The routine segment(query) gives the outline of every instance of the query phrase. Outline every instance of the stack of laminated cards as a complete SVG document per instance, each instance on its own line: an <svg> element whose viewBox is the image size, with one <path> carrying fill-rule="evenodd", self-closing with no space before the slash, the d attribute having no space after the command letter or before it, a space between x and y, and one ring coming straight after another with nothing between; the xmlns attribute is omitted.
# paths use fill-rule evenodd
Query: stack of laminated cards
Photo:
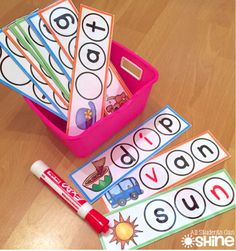
<svg viewBox="0 0 236 251"><path fill-rule="evenodd" d="M67 121L67 134L71 136L75 136L80 134L103 117L110 114L120 108L132 95L115 68L110 61L110 56L114 19L113 15L85 6L81 5L78 11L70 0L60 0L50 5L43 9L37 10L24 17L19 18L0 30L0 68L1 72L0 79L1 83L7 86L56 115Z"/></svg>
<svg viewBox="0 0 236 251"><path fill-rule="evenodd" d="M108 211L107 217L110 221L108 233L99 236L103 249L136 249L142 247L235 208L236 203L235 194L235 183L225 169L207 175L194 180L195 176L208 170L228 159L230 155L210 131L205 131L163 152L159 152L190 128L190 123L170 107L165 106L101 153L94 157L68 175L74 184L91 204L101 198ZM20 18L0 30L0 82L68 122L66 130L69 136L77 136L93 125L104 116L108 116L117 110L130 99L132 95L114 66L110 61L111 46L114 20L113 15L82 5L78 11L70 0L60 0L43 9L37 10L26 16Z"/></svg>

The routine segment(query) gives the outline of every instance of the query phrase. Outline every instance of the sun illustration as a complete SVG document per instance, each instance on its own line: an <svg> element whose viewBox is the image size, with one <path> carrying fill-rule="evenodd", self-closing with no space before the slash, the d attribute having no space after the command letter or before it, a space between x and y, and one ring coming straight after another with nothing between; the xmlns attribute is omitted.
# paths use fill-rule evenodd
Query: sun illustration
<svg viewBox="0 0 236 251"><path fill-rule="evenodd" d="M136 246L137 244L134 239L136 236L137 238L137 233L142 232L144 231L138 230L137 229L138 225L136 224L135 226L136 217L132 222L130 219L130 215L125 221L123 217L120 212L119 215L119 221L115 220L114 221L114 226L110 229L112 229L112 234L113 236L109 243L116 241L116 244L120 243L121 245L121 249L125 249L124 248L127 243L128 246L129 242L130 241L132 241Z"/></svg>
<svg viewBox="0 0 236 251"><path fill-rule="evenodd" d="M194 245L194 237L191 237L193 236L188 234L183 236L181 241L182 245L186 248L192 248Z"/></svg>

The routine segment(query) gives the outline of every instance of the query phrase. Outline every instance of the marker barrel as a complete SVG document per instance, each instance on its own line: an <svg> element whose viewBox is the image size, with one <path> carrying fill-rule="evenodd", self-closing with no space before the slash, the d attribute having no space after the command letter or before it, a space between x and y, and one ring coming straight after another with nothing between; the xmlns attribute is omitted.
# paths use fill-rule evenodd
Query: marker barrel
<svg viewBox="0 0 236 251"><path fill-rule="evenodd" d="M42 161L38 160L32 164L31 168L31 172L37 177L45 184L49 187L65 201L80 217L86 221L99 233L103 232L106 233L109 229L109 225L108 227L109 220L102 215L94 209L93 209L91 205L77 193L62 179L50 168Z"/></svg>

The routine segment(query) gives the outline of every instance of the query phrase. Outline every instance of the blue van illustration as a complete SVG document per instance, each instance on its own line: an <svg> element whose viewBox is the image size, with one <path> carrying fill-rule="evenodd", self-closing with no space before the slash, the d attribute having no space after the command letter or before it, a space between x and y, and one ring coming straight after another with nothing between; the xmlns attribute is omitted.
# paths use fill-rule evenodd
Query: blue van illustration
<svg viewBox="0 0 236 251"><path fill-rule="evenodd" d="M143 192L140 188L139 184L135 178L133 177L129 177L131 178L126 178L120 182L111 189L106 193L105 192L105 196L107 200L111 205L114 208L118 206L125 206L128 200L133 199L131 200L135 200L138 199L139 195L143 193Z"/></svg>

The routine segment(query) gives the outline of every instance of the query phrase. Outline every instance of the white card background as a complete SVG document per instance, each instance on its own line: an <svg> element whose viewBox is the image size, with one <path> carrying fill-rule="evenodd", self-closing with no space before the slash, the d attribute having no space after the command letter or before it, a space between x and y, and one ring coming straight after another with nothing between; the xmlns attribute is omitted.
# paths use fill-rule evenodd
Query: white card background
<svg viewBox="0 0 236 251"><path fill-rule="evenodd" d="M68 108L64 106L64 105L61 101L49 86L48 83L50 83L54 85L56 84L40 69L40 65L38 63L34 58L17 40L13 33L9 30L7 30L7 37L8 35L17 43L18 43L21 48L22 52L24 52L24 55L27 55L27 59L28 57L34 64L37 67L38 71L42 72L42 73L47 81L48 82L46 83L44 79L40 76L36 70L25 57L19 57L19 61L22 65L22 62L20 61L24 61L25 65L27 65L27 68L24 65L24 68L28 69L30 69L31 74L39 81L43 90L57 106L65 117L67 118L68 114Z"/></svg>
<svg viewBox="0 0 236 251"><path fill-rule="evenodd" d="M193 176L226 159L229 155L216 140L210 132L206 132L194 138L158 155L147 162L139 168L130 173L125 179L125 182L121 182L114 187L102 197L105 204L109 211L115 210L118 207L122 207L126 202L128 206L136 202L172 186L179 182L183 182L186 178L190 179ZM109 202L110 199L111 205Z"/></svg>
<svg viewBox="0 0 236 251"><path fill-rule="evenodd" d="M101 236L102 248L112 250L117 249L121 249L121 238L126 240L122 242L125 249L136 249L163 238L188 227L231 209L235 207L235 185L228 175L223 169L218 172L201 178L178 187L143 200L131 206L110 213L107 217L110 221L110 227L114 227L114 222L117 221L115 230L110 230L108 234ZM128 242L125 233L130 233L130 225L125 224L119 225L122 220L119 220L119 212L125 221L128 222L136 221L133 227L134 235L136 231L136 236L133 235ZM110 242L113 237L118 241Z"/></svg>
<svg viewBox="0 0 236 251"><path fill-rule="evenodd" d="M56 64L55 66L52 62L51 65L54 69L56 71L59 73L64 72L71 81L72 73L72 68L73 68L72 64L66 57L66 56L60 46L52 35L48 30L45 23L44 22L37 13L36 13L31 16L28 17L28 21L30 21L30 25L37 33L43 43L51 52L50 54L54 56L54 59L57 59L57 62L60 67L59 69ZM73 43L69 46L73 48ZM66 58L66 60L62 59Z"/></svg>
<svg viewBox="0 0 236 251"><path fill-rule="evenodd" d="M190 124L181 117L169 107L167 106L140 125L127 135L125 136L107 149L102 153L86 163L73 172L70 177L74 183L87 199L89 202L93 202L103 195L109 188L120 181L132 171L143 163L149 158L155 154L189 128ZM84 180L93 173L95 172L95 167L92 163L93 161L102 159L105 156L105 167L107 167L107 171L102 178L98 180L93 184L106 178L107 179L106 184L101 184L103 187L102 191L96 192L87 187L83 185ZM124 155L126 151L132 156L130 157ZM109 185L109 177L112 181ZM151 140L152 144L147 143Z"/></svg>
<svg viewBox="0 0 236 251"><path fill-rule="evenodd" d="M79 9L81 13L78 31L78 36L76 40L75 63L71 85L72 87L68 121L67 126L67 134L71 136L77 136L101 118L104 114L104 103L109 60L110 60L110 52L111 40L113 25L113 19L112 15L101 13L83 6ZM86 116L82 112L83 108L89 110L91 114Z"/></svg>
<svg viewBox="0 0 236 251"><path fill-rule="evenodd" d="M28 78L30 75L30 80L34 83L34 87L39 87L33 89L34 93L32 97L37 104L42 104L45 108L49 110L53 113L65 119L65 118L62 113L61 110L54 100L54 96L52 90L47 88L48 87L45 83L41 82L36 78L32 75L31 70L32 66L29 63L23 56L20 52L3 32L1 32L0 35L0 41L2 45L7 50L7 54L14 58L21 66L21 71L23 68L25 73L26 71ZM15 67L15 65L14 61L12 60L11 62L14 63L11 67L7 67L10 72L7 83L8 81L9 83L9 78L12 78L13 74L12 73L12 67L16 68ZM21 89L22 93L24 88L24 93L26 90L26 88L22 86ZM30 94L31 90L27 90L27 95L28 93L30 98ZM5 78L7 73L6 71L5 76ZM8 62L10 62L9 59L8 58ZM19 90L19 88L16 89Z"/></svg>

